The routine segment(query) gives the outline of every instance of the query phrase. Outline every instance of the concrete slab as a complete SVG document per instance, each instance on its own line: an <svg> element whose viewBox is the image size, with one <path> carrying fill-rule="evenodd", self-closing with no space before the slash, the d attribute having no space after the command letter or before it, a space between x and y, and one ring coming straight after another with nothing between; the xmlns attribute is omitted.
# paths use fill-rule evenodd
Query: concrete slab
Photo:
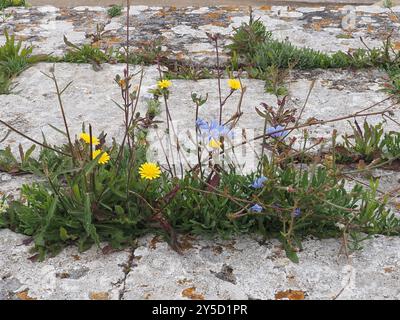
<svg viewBox="0 0 400 320"><path fill-rule="evenodd" d="M303 121L312 118L326 120L349 115L384 100L388 97L381 89L385 75L378 70L357 71L328 71L316 70L311 72L294 72L288 80L290 97L287 104L287 108L295 108L299 113L305 101L311 82L315 79L315 85L303 114ZM90 65L61 63L56 65L56 74L61 87L73 80L73 83L64 94L63 99L70 129L71 135L80 135L82 123L92 124L96 136L103 130L111 137L122 139L123 129L123 116L112 100L121 102L119 89L113 80L117 73L122 74L124 65L104 65L101 71L94 71ZM65 137L55 131L49 124L63 129L63 123L53 85L41 72L47 72L51 64L41 63L32 67L20 75L17 80L18 86L14 94L0 96L2 111L1 119L11 124L24 133L41 141L43 131L49 143L58 144L65 141ZM191 97L192 92L209 97L207 103L201 107L199 116L208 121L218 118L219 111L217 83L215 79L197 81L173 80L169 102L169 106L175 130L184 150L192 150L186 155L191 164L196 163L193 140L194 133L195 110ZM243 78L243 85L247 87L242 106L243 115L234 131L235 137L231 144L238 145L243 141L243 131L249 140L263 132L263 121L254 110L263 102L276 107L276 98L264 92L264 81ZM347 120L310 128L311 143L320 137L329 139L333 128L337 129L339 135L351 132L351 128ZM164 106L158 119L163 121L156 130L150 129L149 140L154 148L151 154L163 163L164 159L159 139L165 135L166 121ZM253 150L259 150L260 140L236 151L238 162L247 164L245 170L254 170L257 159ZM155 66L146 68L142 91L142 97L137 109L143 113L146 109L145 99L148 90L156 84L158 73ZM240 96L239 92L235 92L224 108L223 118L226 122L236 111ZM30 142L12 132L3 145L10 144L16 153L19 142L26 148L30 146ZM395 103L389 99L368 111L379 111ZM397 130L397 124L388 121L384 128L388 130ZM223 97L229 93L226 78L222 82ZM383 120L381 116L368 117L369 123L377 123ZM398 107L393 107L394 119L400 120ZM0 127L0 136L6 135L6 128ZM294 131L293 135L301 138L301 131ZM138 83L138 78L134 78L133 83Z"/></svg>
<svg viewBox="0 0 400 320"><path fill-rule="evenodd" d="M16 234L8 230L0 230L0 298L7 299L182 299L273 299L287 297L288 290L295 290L299 296L308 299L400 299L398 280L400 273L400 238L376 237L366 243L363 251L358 251L352 254L349 259L338 255L340 248L340 241L336 239L318 240L308 240L304 242L304 250L299 253L300 263L295 265L287 259L278 241L271 241L261 244L256 238L242 237L230 241L217 239L210 241L188 238L184 240L188 248L182 256L171 250L167 244L150 236L140 239L136 250L126 250L105 255L95 248L81 254L74 248L68 248L58 255L43 262L32 262L28 259L33 254L29 252L31 245L22 244L27 237ZM132 268L126 272L128 266Z"/></svg>
<svg viewBox="0 0 400 320"><path fill-rule="evenodd" d="M7 230L0 230L0 251L2 257L0 261L0 297L8 299L41 299L60 300L73 299L77 300L98 299L118 299L125 274L124 265L129 259L130 252L128 250L107 255L102 255L100 251L94 247L83 254L79 253L75 248L68 248L55 257L48 259L44 262L33 262L29 260L33 255L30 251L32 245L23 244L27 237Z"/></svg>
<svg viewBox="0 0 400 320"><path fill-rule="evenodd" d="M381 46L382 42L388 35L390 29L397 29L400 25L396 12L400 12L400 7L394 7L390 10L379 6L326 7L322 6L297 7L265 5L254 7L254 16L264 22L268 29L272 31L274 37L281 40L288 39L297 46L308 47L326 52L345 51L365 47L360 40L360 35L368 47ZM152 41L160 38L167 52L167 56L174 60L182 59L207 66L215 65L215 51L206 35L207 32L222 34L220 45L227 44L234 28L249 20L249 11L247 6L235 6L189 7L183 8L167 7L131 6L130 41L132 47L140 48ZM84 35L96 32L97 25L104 25L108 31L96 45L103 48L120 47L126 43L126 18L122 16L109 18L104 7L95 7L81 6L73 8L58 8L51 6L26 8L9 8L4 11L9 14L2 24L11 33L35 46L35 52L60 56L64 54L67 48L63 41L64 35L75 44L80 45L91 41ZM396 43L400 41L400 36L394 32L392 40ZM0 43L4 42L3 28L0 32ZM226 55L221 57L226 59Z"/></svg>

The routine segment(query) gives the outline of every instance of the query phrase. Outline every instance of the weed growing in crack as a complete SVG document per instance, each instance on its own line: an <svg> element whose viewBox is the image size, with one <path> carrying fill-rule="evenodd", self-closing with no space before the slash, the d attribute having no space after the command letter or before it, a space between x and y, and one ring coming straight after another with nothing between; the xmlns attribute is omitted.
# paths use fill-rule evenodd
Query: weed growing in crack
<svg viewBox="0 0 400 320"><path fill-rule="evenodd" d="M369 190L358 185L348 190L335 161L325 162L314 161L306 166L299 166L295 156L307 151L294 146L295 138L290 138L290 132L301 126L292 110L286 108L283 100L279 100L279 108L271 108L265 105L258 112L266 121L262 155L257 170L249 174L241 174L229 155L231 126L236 122L217 121L207 122L196 116L199 156L197 166L191 165L178 176L175 164L166 154L166 166L147 160L146 134L157 122L153 112L148 112L143 118L137 111L143 72L139 72L139 87L132 86L132 76L126 68L124 74L115 78L116 84L120 87L123 103L119 105L125 125L125 133L121 143L107 144L105 134L94 135L90 125L89 130L71 137L67 145L51 146L43 142L39 159L30 158L33 149L21 154L21 161L16 161L8 148L3 152L0 163L2 170L16 173L20 171L33 172L45 181L23 186L20 200L7 199L7 211L0 216L0 225L33 237L39 258L56 253L65 246L75 242L81 251L107 240L116 249L132 244L137 237L149 232L164 235L176 250L181 250L175 233L184 232L210 237L218 235L225 238L241 233L259 233L267 237L278 237L282 242L289 257L294 261L298 261L296 252L301 248L301 239L310 234L321 237L342 236L346 243L358 247L363 234L399 234L400 222L386 208L386 199L378 200L376 196L377 182L372 181ZM177 142L176 159L187 159L179 145L179 139L167 103L173 83L161 77L156 89L151 92L154 98L147 105L159 108L161 103L153 102L163 99L173 141ZM229 83L231 87L225 99L221 96L222 108L237 90L245 92L245 88L239 80L232 79ZM207 100L197 94L191 94L199 112ZM49 77L54 80L60 98L65 90L59 87L52 72ZM65 120L65 132L71 132ZM59 109L64 114L62 102ZM11 129L14 127L0 121Z"/></svg>
<svg viewBox="0 0 400 320"><path fill-rule="evenodd" d="M4 9L8 7L15 7L26 6L27 4L28 3L24 0L0 0L0 10Z"/></svg>
<svg viewBox="0 0 400 320"><path fill-rule="evenodd" d="M64 36L64 42L69 48L67 52L62 59L66 62L81 63L91 63L95 65L99 65L106 62L110 61L110 54L108 54L102 50L89 44L85 44L80 47L72 43Z"/></svg>
<svg viewBox="0 0 400 320"><path fill-rule="evenodd" d="M120 16L122 15L122 11L123 7L120 5L112 5L107 11L108 16L113 18L114 17Z"/></svg>
<svg viewBox="0 0 400 320"><path fill-rule="evenodd" d="M232 43L226 47L230 53L231 59L231 66L236 70L243 69L247 71L250 77L262 79L268 79L267 75L270 68L285 69L314 69L343 68L364 69L373 67L382 69L388 73L389 81L384 88L386 92L398 96L400 86L399 76L400 64L400 52L392 42L392 33L389 33L381 47L369 48L360 37L360 41L364 44L365 48L357 49L351 52L338 51L332 54L329 54L309 48L300 48L294 45L287 40L281 41L274 39L272 33L268 31L261 21L255 19L250 11L249 23L243 23L240 27L235 29L231 38ZM398 19L397 15L392 11L393 16Z"/></svg>
<svg viewBox="0 0 400 320"><path fill-rule="evenodd" d="M343 143L339 144L335 147L336 156L336 160L341 163L345 163L362 161L375 164L381 162L385 162L390 163L398 160L400 156L400 135L398 132L394 131L385 132L383 128L384 123L379 123L373 126L366 121L365 120L362 127L355 120L354 124L350 123L353 130L353 134L347 134L343 135Z"/></svg>
<svg viewBox="0 0 400 320"><path fill-rule="evenodd" d="M263 123L262 134L249 139L244 131L237 133L243 114L242 104L248 90L240 72L228 79L223 79L223 67L220 60L220 35L208 34L209 41L214 45L217 59L216 76L216 88L218 99L215 118L210 118L208 95L197 92L187 93L192 100L195 115L192 120L193 133L189 132L185 142L175 122L170 100L177 85L162 72L163 53L156 48L148 58L158 63L158 80L149 92L143 93L144 67L132 72L131 55L125 54L124 72L113 79L121 94L121 102L115 102L124 129L120 141L110 140L105 133L95 134L92 125L84 126L82 132L71 132L62 98L70 84L61 89L52 69L46 75L55 85L64 127L57 130L64 132L66 143L54 146L25 135L11 124L0 119L1 124L41 147L39 158L32 158L33 147L25 152L20 147L20 160L13 156L9 147L0 152L0 169L12 174L29 172L41 177L43 181L23 186L20 199L3 197L0 225L31 236L39 259L58 252L67 245L76 244L81 251L104 242L117 249L132 245L137 237L149 233L162 234L176 251L182 250L176 233L189 233L209 237L220 236L226 238L237 234L254 233L279 238L290 259L297 263L302 238L309 235L321 237L341 237L346 248L359 248L362 240L373 234L400 235L400 221L387 207L388 197L377 198L378 181L370 180L370 186L365 188L358 184L350 189L344 176L351 175L337 162L336 131L332 135L332 152L324 158L311 153L311 148L322 146L326 141L319 139L310 146L308 129L313 126L376 115L390 117L391 109L369 112L370 107L342 117L324 120L310 119L303 121L302 116L314 84L310 86L305 103L299 111L287 106L287 99L280 69L294 63L298 66L330 65L334 59L353 62L355 57L329 56L306 49L295 48L286 43L272 41L264 27L255 21L239 30L235 50L240 58L248 58L238 50L252 50L256 56L259 50L285 50L285 55L267 55L274 63L264 62L261 51L250 67L257 69L268 79L266 90L277 97L276 105L262 104L254 110L254 117L260 116ZM399 138L392 134L384 135L380 128L366 125L363 132L357 132L354 144L348 136L344 146L351 153L361 153L367 158L374 158L377 150L384 150L382 154L396 154ZM71 61L82 62L93 61L97 64L108 60L111 56L90 46L77 47L66 40ZM252 148L257 161L248 173L238 159L238 147L260 142ZM151 158L149 134L155 134L163 156L155 160ZM236 95L238 102L232 114L227 115L226 108ZM147 97L145 113L140 113L139 104L144 93ZM126 52L130 53L128 27ZM128 0L127 5L127 27L130 19ZM375 162L374 167L383 165ZM234 139L239 135L240 141Z"/></svg>
<svg viewBox="0 0 400 320"><path fill-rule="evenodd" d="M6 30L4 30L4 34L6 38L5 44L0 47L0 94L9 93L11 89L10 87L12 79L26 69L29 65L46 59L46 57L32 54L33 50L33 46L22 46L22 41L16 41L14 35L10 36Z"/></svg>

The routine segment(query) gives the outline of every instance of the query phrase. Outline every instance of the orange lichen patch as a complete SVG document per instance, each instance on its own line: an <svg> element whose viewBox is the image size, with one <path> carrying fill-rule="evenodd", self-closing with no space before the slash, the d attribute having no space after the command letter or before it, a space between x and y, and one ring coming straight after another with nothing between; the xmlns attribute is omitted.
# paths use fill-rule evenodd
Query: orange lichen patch
<svg viewBox="0 0 400 320"><path fill-rule="evenodd" d="M122 42L123 41L122 38L115 36L111 37L108 37L103 41L107 44L118 44Z"/></svg>
<svg viewBox="0 0 400 320"><path fill-rule="evenodd" d="M331 10L339 10L343 8L344 7L343 3L342 5L333 5L331 8Z"/></svg>
<svg viewBox="0 0 400 320"><path fill-rule="evenodd" d="M221 21L214 21L210 23L212 25L222 27L227 27L227 24L225 22Z"/></svg>
<svg viewBox="0 0 400 320"><path fill-rule="evenodd" d="M372 33L374 31L374 27L370 24L368 24L367 28L367 32Z"/></svg>
<svg viewBox="0 0 400 320"><path fill-rule="evenodd" d="M151 296L151 293L146 293L145 295L144 293L144 298L145 300L149 300Z"/></svg>
<svg viewBox="0 0 400 320"><path fill-rule="evenodd" d="M14 31L15 33L18 32L19 32L27 28L28 26L21 23L22 24L16 24Z"/></svg>
<svg viewBox="0 0 400 320"><path fill-rule="evenodd" d="M113 36L115 37L109 37L92 43L92 46L96 48L100 48L109 47L114 45L119 44L124 41L121 38L117 37Z"/></svg>
<svg viewBox="0 0 400 320"><path fill-rule="evenodd" d="M194 287L189 287L191 288L184 289L182 292L182 296L188 298L192 300L204 300L204 296L201 294L200 293L196 293L196 288Z"/></svg>
<svg viewBox="0 0 400 320"><path fill-rule="evenodd" d="M210 12L212 13L208 13L203 16L205 19L214 20L222 18L222 14L219 12Z"/></svg>
<svg viewBox="0 0 400 320"><path fill-rule="evenodd" d="M162 10L158 11L155 15L159 17L165 17L166 16L166 12L163 8Z"/></svg>
<svg viewBox="0 0 400 320"><path fill-rule="evenodd" d="M399 17L395 14L389 14L389 16L388 14L389 18L391 21L396 23L399 22Z"/></svg>
<svg viewBox="0 0 400 320"><path fill-rule="evenodd" d="M334 20L330 19L323 19L312 23L308 25L305 26L308 27L316 31L320 31L322 28L330 26L334 24L335 22Z"/></svg>
<svg viewBox="0 0 400 320"><path fill-rule="evenodd" d="M275 299L278 300L284 299L295 300L304 300L305 296L305 294L303 291L297 290L287 290L285 291L281 291L276 293L275 295Z"/></svg>
<svg viewBox="0 0 400 320"><path fill-rule="evenodd" d="M395 271L395 268L393 267L385 267L384 270L385 273L391 273Z"/></svg>
<svg viewBox="0 0 400 320"><path fill-rule="evenodd" d="M315 23L311 23L310 27L314 30L316 31L320 31L322 26L321 25L319 22L313 22Z"/></svg>
<svg viewBox="0 0 400 320"><path fill-rule="evenodd" d="M262 6L258 9L265 11L271 11L272 7L271 5L265 5L263 6Z"/></svg>
<svg viewBox="0 0 400 320"><path fill-rule="evenodd" d="M177 52L175 56L177 60L181 60L185 59L185 54L182 52Z"/></svg>
<svg viewBox="0 0 400 320"><path fill-rule="evenodd" d="M28 294L29 290L25 290L25 291L20 292L15 295L21 300L36 300L38 299L29 296Z"/></svg>
<svg viewBox="0 0 400 320"><path fill-rule="evenodd" d="M105 292L92 292L89 294L89 298L92 300L109 300L110 296L109 298L109 293Z"/></svg>
<svg viewBox="0 0 400 320"><path fill-rule="evenodd" d="M400 42L394 42L393 45L393 49L398 50L400 50Z"/></svg>
<svg viewBox="0 0 400 320"><path fill-rule="evenodd" d="M239 11L240 9L239 7L233 6L222 6L223 11L233 12L234 11Z"/></svg>
<svg viewBox="0 0 400 320"><path fill-rule="evenodd" d="M21 41L27 41L29 40L29 36L27 35L14 35L16 36L16 40Z"/></svg>

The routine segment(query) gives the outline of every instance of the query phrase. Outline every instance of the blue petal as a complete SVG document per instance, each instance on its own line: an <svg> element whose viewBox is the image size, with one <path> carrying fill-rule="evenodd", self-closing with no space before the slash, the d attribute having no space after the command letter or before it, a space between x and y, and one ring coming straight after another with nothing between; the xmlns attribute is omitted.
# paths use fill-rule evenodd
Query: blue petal
<svg viewBox="0 0 400 320"><path fill-rule="evenodd" d="M252 212L260 213L263 209L262 206L261 206L257 204L253 205L252 208L251 206L249 210Z"/></svg>
<svg viewBox="0 0 400 320"><path fill-rule="evenodd" d="M288 133L288 131L280 131L286 129L282 126L278 125L277 126L268 128L266 131L266 133L275 138L280 137L286 136Z"/></svg>

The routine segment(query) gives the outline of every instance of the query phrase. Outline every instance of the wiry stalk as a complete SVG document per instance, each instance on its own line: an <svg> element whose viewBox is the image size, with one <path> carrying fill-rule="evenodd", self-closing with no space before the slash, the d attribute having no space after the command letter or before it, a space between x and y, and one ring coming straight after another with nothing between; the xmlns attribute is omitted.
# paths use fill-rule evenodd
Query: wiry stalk
<svg viewBox="0 0 400 320"><path fill-rule="evenodd" d="M44 73L43 74L49 78L54 82L55 87L60 109L61 111L65 129L68 141L69 147L74 165L76 165L76 161L75 156L74 149L72 141L70 134L65 112L63 103L61 97L65 90L70 86L72 82L68 83L63 90L60 90L57 79L56 79L54 71L54 66L51 71L51 76Z"/></svg>
<svg viewBox="0 0 400 320"><path fill-rule="evenodd" d="M44 144L34 139L23 133L14 127L0 119L0 123L8 128L12 131L32 142L35 144L47 149L51 150L55 152L65 156L72 157L72 155L70 154L68 154L60 150L54 148L46 144Z"/></svg>

